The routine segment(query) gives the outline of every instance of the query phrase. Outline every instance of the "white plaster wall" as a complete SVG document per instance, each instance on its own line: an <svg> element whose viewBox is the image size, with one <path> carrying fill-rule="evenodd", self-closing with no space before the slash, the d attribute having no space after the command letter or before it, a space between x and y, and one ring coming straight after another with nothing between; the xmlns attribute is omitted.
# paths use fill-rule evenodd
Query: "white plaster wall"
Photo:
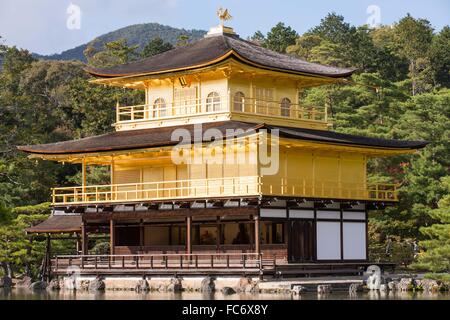
<svg viewBox="0 0 450 320"><path fill-rule="evenodd" d="M340 222L331 222L317 221L317 260L337 260L341 259L340 229Z"/></svg>
<svg viewBox="0 0 450 320"><path fill-rule="evenodd" d="M365 223L347 222L343 224L343 235L344 255L344 259L357 259L366 260L366 228Z"/></svg>

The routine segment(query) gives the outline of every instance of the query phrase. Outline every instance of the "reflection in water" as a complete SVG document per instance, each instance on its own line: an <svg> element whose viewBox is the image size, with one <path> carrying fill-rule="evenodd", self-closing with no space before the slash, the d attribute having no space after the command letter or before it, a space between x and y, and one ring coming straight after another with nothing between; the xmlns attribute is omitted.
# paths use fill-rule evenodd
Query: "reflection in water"
<svg viewBox="0 0 450 320"><path fill-rule="evenodd" d="M74 291L64 290L51 292L47 291L38 291L34 292L26 289L0 289L0 300L181 300L185 299L194 300L290 300L413 300L417 299L434 300L450 300L450 294L448 293L396 292L386 292L372 291L350 295L346 292L335 292L328 294L319 294L311 292L300 295L280 294L237 294L225 296L219 292L217 293L205 294L192 292L176 293L163 293L159 292L137 293L133 291L108 291L102 292Z"/></svg>

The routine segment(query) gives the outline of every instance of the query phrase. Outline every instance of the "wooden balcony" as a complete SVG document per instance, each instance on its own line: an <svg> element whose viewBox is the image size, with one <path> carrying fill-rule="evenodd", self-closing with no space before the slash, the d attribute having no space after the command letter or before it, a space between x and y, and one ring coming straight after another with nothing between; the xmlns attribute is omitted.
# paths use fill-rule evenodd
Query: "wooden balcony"
<svg viewBox="0 0 450 320"><path fill-rule="evenodd" d="M52 274L69 276L73 274L84 275L167 275L171 276L175 273L179 275L196 275L215 274L240 275L244 272L248 275L260 276L260 274L281 277L337 275L342 274L361 275L368 266L375 262L338 262L322 263L318 262L310 263L288 263L284 260L278 260L274 257L264 257L264 254L237 252L233 253L183 254L145 254L123 255L65 255L55 256L51 261ZM383 269L395 270L395 263L376 262Z"/></svg>
<svg viewBox="0 0 450 320"><path fill-rule="evenodd" d="M228 100L223 97L215 97L217 98L203 99L190 99L169 103L151 104L147 104L132 106L117 106L116 111L116 122L118 123L137 122L168 119L199 114L214 114L228 111Z"/></svg>
<svg viewBox="0 0 450 320"><path fill-rule="evenodd" d="M285 100L283 101L262 100L251 98L243 98L241 99L231 99L230 110L232 113L239 114L254 115L284 119L306 121L322 123L327 123L328 120L326 107L312 106L302 105L289 102Z"/></svg>
<svg viewBox="0 0 450 320"><path fill-rule="evenodd" d="M209 271L218 270L222 272L251 271L258 273L263 269L268 268L273 268L275 264L275 260L271 259L263 259L262 254L235 252L237 253L173 254L145 254L123 255L78 255L56 256L52 261L52 272L59 274L64 274L69 271L73 272L75 268L81 272L86 271L96 272L107 271L110 273L128 271L129 274L136 270L141 273L145 270L150 273L167 272L172 272L185 270L202 271Z"/></svg>
<svg viewBox="0 0 450 320"><path fill-rule="evenodd" d="M53 188L52 201L54 205L84 204L97 203L121 203L141 201L152 201L186 199L223 198L255 196L276 196L359 200L386 201L397 201L397 186L393 184L355 184L332 181L311 181L304 179L273 178L254 176L239 177L166 181L120 184L84 186Z"/></svg>
<svg viewBox="0 0 450 320"><path fill-rule="evenodd" d="M267 122L268 118L280 123L287 120L316 125L326 126L328 120L326 107L307 106L293 103L288 100L274 101L254 99L255 98L237 98L230 96L215 96L215 97L203 99L195 99L155 104L147 104L132 106L123 106L117 105L116 112L116 126L128 125L132 124L140 126L144 123L149 124L166 120L166 122L174 121L188 117L199 116L204 121L206 117L213 118L217 118L220 113L228 116L226 117L234 116L238 119L240 116L244 119L254 119L255 116L260 118L261 122ZM194 123L191 118L190 123Z"/></svg>
<svg viewBox="0 0 450 320"><path fill-rule="evenodd" d="M356 183L329 180L313 180L298 178L280 178L264 177L261 186L261 193L264 195L289 196L302 196L310 198L350 199L359 200L392 201L398 201L398 184Z"/></svg>
<svg viewBox="0 0 450 320"><path fill-rule="evenodd" d="M133 201L185 199L212 198L218 198L242 196L257 196L259 193L259 177L255 176L249 176L245 177L216 178L212 179L198 179L167 181L135 183L104 185L85 186L54 188L52 197L54 204L70 204L128 202Z"/></svg>

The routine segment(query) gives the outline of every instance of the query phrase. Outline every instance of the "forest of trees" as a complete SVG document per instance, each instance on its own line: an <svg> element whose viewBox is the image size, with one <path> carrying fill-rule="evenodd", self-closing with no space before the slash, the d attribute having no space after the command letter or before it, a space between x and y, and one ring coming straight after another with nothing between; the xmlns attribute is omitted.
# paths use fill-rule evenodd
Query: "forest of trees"
<svg viewBox="0 0 450 320"><path fill-rule="evenodd" d="M417 154L371 160L369 168L369 180L375 182L393 182L401 184L399 205L369 213L370 259L374 261L394 261L410 268L444 274L450 270L450 26L435 31L428 21L407 15L392 26L373 27L349 25L342 16L333 13L326 16L319 25L300 35L292 28L279 23L266 34L257 31L249 40L276 51L296 56L309 61L343 67L354 67L358 70L347 84L325 86L310 89L302 93L302 100L309 104L329 106L333 121L333 130L375 137L430 141L429 145ZM42 258L44 241L37 239L31 243L22 229L43 220L49 213L50 188L80 182L78 166L50 162L29 160L26 154L17 151L16 145L45 143L79 138L111 131L116 101L130 105L142 102L142 93L118 88L97 86L88 83L89 76L83 71L84 64L77 61L55 61L37 60L26 50L0 45L0 54L3 64L0 76L0 194L0 262L4 272L35 274ZM186 37L180 37L175 45L156 38L152 40L141 50L122 39L108 43L102 50L88 45L85 51L87 63L96 66L110 66L153 55L187 43ZM90 178L102 182L102 172L95 172ZM58 249L71 250L61 242Z"/></svg>

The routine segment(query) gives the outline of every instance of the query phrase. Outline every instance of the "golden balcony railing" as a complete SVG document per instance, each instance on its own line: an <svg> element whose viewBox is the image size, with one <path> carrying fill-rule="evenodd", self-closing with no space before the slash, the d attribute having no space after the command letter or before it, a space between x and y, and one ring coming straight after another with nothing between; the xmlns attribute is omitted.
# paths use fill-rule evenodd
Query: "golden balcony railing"
<svg viewBox="0 0 450 320"><path fill-rule="evenodd" d="M262 195L295 196L303 196L309 198L349 199L356 200L394 201L398 201L398 184L392 184L359 183L330 180L316 180L297 178L282 178L266 176L262 178L261 191Z"/></svg>
<svg viewBox="0 0 450 320"><path fill-rule="evenodd" d="M283 99L279 101L269 100L263 100L252 98L235 98L231 100L231 112L264 116L275 117L297 120L304 120L318 122L327 122L327 108L325 107L310 106L297 104L293 103L286 99Z"/></svg>
<svg viewBox="0 0 450 320"><path fill-rule="evenodd" d="M85 186L54 188L52 195L53 204L71 204L104 203L161 200L191 199L202 198L221 198L241 196L255 196L264 195L296 197L383 201L397 201L397 184L363 184L328 181L312 181L305 179L296 179L250 176L238 177L182 180L120 184Z"/></svg>
<svg viewBox="0 0 450 320"><path fill-rule="evenodd" d="M132 106L122 106L118 105L116 109L116 123L137 122L155 120L161 120L194 115L204 115L228 112L240 114L264 116L295 120L310 121L324 123L328 121L326 107L307 106L293 103L286 99L278 101L256 99L252 98L219 96L215 96L204 99L196 99L178 100L171 102L162 102L162 100L154 104L147 104Z"/></svg>
<svg viewBox="0 0 450 320"><path fill-rule="evenodd" d="M178 100L171 102L162 102L162 100L154 104L147 104L132 106L117 106L116 111L116 119L117 123L120 123L132 121L137 121L160 120L184 116L200 114L212 114L229 110L226 97L215 96L210 98L202 99L194 99Z"/></svg>
<svg viewBox="0 0 450 320"><path fill-rule="evenodd" d="M245 176L243 177L217 178L215 179L199 179L168 181L135 183L104 185L85 186L54 188L52 195L53 204L69 204L122 202L152 200L180 199L218 197L227 197L253 195L259 195L259 177L255 176Z"/></svg>

